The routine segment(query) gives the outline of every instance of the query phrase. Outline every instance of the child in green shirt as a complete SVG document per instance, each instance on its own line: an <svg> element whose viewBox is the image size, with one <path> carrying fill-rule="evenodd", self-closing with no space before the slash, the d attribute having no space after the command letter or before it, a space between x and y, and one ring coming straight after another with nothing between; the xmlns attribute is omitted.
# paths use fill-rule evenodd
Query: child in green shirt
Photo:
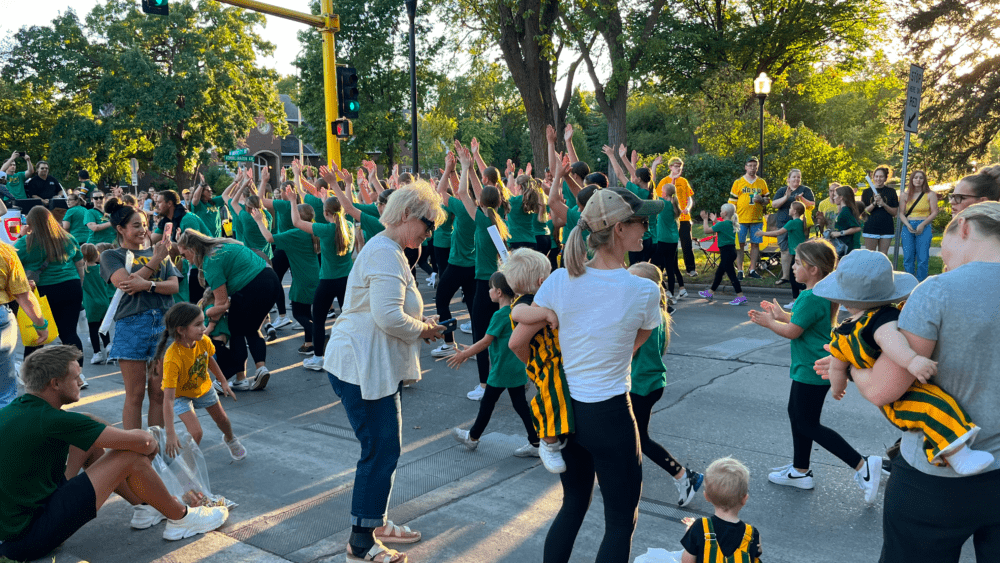
<svg viewBox="0 0 1000 563"><path fill-rule="evenodd" d="M719 250L719 262L711 289L700 291L699 295L710 302L714 297L714 293L721 283L723 274L727 275L738 297L727 304L736 306L747 304L747 299L743 294L740 283L736 275L735 264L737 255L735 245L736 235L739 231L739 222L734 204L726 203L721 208L717 223L715 213L710 215L706 210L701 210L704 232L717 232L717 246Z"/></svg>

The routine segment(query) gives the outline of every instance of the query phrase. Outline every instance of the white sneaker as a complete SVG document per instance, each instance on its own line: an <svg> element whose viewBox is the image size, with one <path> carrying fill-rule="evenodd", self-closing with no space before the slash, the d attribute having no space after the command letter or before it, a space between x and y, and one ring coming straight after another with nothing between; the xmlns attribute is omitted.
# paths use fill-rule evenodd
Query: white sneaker
<svg viewBox="0 0 1000 563"><path fill-rule="evenodd" d="M679 494L678 506L686 506L692 502L695 497L695 493L700 489L704 481L704 476L697 472L689 470L685 470L685 474L679 479L673 479Z"/></svg>
<svg viewBox="0 0 1000 563"><path fill-rule="evenodd" d="M164 515L150 505L141 504L133 506L133 514L131 522L131 527L135 529L146 529L155 525L165 519Z"/></svg>
<svg viewBox="0 0 1000 563"><path fill-rule="evenodd" d="M540 447L528 443L517 449L513 454L516 457L526 458L527 457L540 457L540 452L539 454Z"/></svg>
<svg viewBox="0 0 1000 563"><path fill-rule="evenodd" d="M292 330L303 330L303 325L297 321L293 321L289 327Z"/></svg>
<svg viewBox="0 0 1000 563"><path fill-rule="evenodd" d="M213 507L201 507L188 507L186 516L179 520L169 520L162 537L167 540L178 540L188 538L198 534L205 533L216 529L223 525L228 517L228 510L225 506Z"/></svg>
<svg viewBox="0 0 1000 563"><path fill-rule="evenodd" d="M247 391L251 390L251 380L248 378L241 380L230 380L230 389L234 391Z"/></svg>
<svg viewBox="0 0 1000 563"><path fill-rule="evenodd" d="M690 277L697 277L698 274L697 271L693 270L689 271L688 270L687 275Z"/></svg>
<svg viewBox="0 0 1000 563"><path fill-rule="evenodd" d="M234 461L239 461L244 459L247 454L245 447L241 443L235 435L232 441L225 441L224 437L223 442L228 448L231 456Z"/></svg>
<svg viewBox="0 0 1000 563"><path fill-rule="evenodd" d="M862 468L856 472L854 478L859 487L864 491L864 499L867 504L873 504L876 498L882 473L882 460L880 456L872 456L864 457L865 462Z"/></svg>
<svg viewBox="0 0 1000 563"><path fill-rule="evenodd" d="M105 350L100 352L94 353L90 361L90 365L101 365L105 363L107 359Z"/></svg>
<svg viewBox="0 0 1000 563"><path fill-rule="evenodd" d="M266 366L262 366L256 370L254 379L250 386L250 391L262 390L266 387L270 374Z"/></svg>
<svg viewBox="0 0 1000 563"><path fill-rule="evenodd" d="M305 359L302 363L304 368L316 371L322 371L324 368L324 357L311 356L311 357Z"/></svg>
<svg viewBox="0 0 1000 563"><path fill-rule="evenodd" d="M558 442L551 444L541 441L538 450L539 456L544 466L549 472L558 474L566 471L566 465L561 453L561 449L565 446L565 442Z"/></svg>
<svg viewBox="0 0 1000 563"><path fill-rule="evenodd" d="M469 435L469 431L461 429L457 427L452 429L452 435L454 439L465 446L469 451L476 451L480 441L471 439Z"/></svg>
<svg viewBox="0 0 1000 563"><path fill-rule="evenodd" d="M326 318L329 319L333 319L337 317L337 315L336 311L332 310L331 310L327 313Z"/></svg>
<svg viewBox="0 0 1000 563"><path fill-rule="evenodd" d="M792 302L790 302L782 307L787 310L792 310L795 304L795 303L794 299Z"/></svg>
<svg viewBox="0 0 1000 563"><path fill-rule="evenodd" d="M485 389L482 385L477 385L474 389L467 394L467 398L474 401L478 401L482 399L485 393Z"/></svg>
<svg viewBox="0 0 1000 563"><path fill-rule="evenodd" d="M434 288L436 284L437 278L437 273L435 272L430 275L430 276L426 278L426 282L427 282L430 288Z"/></svg>
<svg viewBox="0 0 1000 563"><path fill-rule="evenodd" d="M276 319L271 325L276 329L278 329L293 323L293 320L286 315L279 315Z"/></svg>
<svg viewBox="0 0 1000 563"><path fill-rule="evenodd" d="M456 352L455 346L452 344L445 343L440 346L432 350L431 355L432 357L439 358L449 357L455 354Z"/></svg>
<svg viewBox="0 0 1000 563"><path fill-rule="evenodd" d="M794 470L792 464L790 464L782 467L773 468L773 472L769 473L768 480L775 484L794 487L806 490L810 490L814 488L814 482L812 470L807 471L805 474L801 474Z"/></svg>
<svg viewBox="0 0 1000 563"><path fill-rule="evenodd" d="M470 321L460 325L460 330L464 333L468 334L472 334L472 325L471 321Z"/></svg>
<svg viewBox="0 0 1000 563"><path fill-rule="evenodd" d="M90 386L86 379L82 373L79 373L79 378L81 382L80 389L86 389Z"/></svg>
<svg viewBox="0 0 1000 563"><path fill-rule="evenodd" d="M676 297L679 299L687 296L688 294L687 290L683 287L681 287L678 292Z"/></svg>

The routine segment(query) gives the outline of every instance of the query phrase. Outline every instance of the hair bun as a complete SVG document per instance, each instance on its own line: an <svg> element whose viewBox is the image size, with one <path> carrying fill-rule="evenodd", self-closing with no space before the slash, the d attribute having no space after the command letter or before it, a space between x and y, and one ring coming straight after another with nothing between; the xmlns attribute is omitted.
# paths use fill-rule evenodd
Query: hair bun
<svg viewBox="0 0 1000 563"><path fill-rule="evenodd" d="M991 178L995 183L1000 183L1000 165L991 165L993 166L988 166L981 169L980 173L985 175Z"/></svg>
<svg viewBox="0 0 1000 563"><path fill-rule="evenodd" d="M105 213L110 215L119 209L123 206L122 202L116 197L112 196L105 201L104 208Z"/></svg>

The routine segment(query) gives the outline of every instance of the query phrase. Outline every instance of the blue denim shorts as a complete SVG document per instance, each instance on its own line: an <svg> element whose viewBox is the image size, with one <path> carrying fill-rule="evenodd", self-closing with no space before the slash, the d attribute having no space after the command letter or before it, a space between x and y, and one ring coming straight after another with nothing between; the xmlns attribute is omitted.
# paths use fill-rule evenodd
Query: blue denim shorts
<svg viewBox="0 0 1000 563"><path fill-rule="evenodd" d="M195 409L206 409L218 403L219 401L217 393L213 387L209 391L200 397L194 399L187 397L177 397L174 401L174 412L176 416Z"/></svg>
<svg viewBox="0 0 1000 563"><path fill-rule="evenodd" d="M758 244L762 243L762 223L741 223L739 231L739 241L741 245L745 244L748 233L749 234L751 244Z"/></svg>
<svg viewBox="0 0 1000 563"><path fill-rule="evenodd" d="M118 360L151 361L154 357L158 341L165 328L163 318L165 313L158 309L153 309L123 318L115 322L115 332L110 351L109 358Z"/></svg>

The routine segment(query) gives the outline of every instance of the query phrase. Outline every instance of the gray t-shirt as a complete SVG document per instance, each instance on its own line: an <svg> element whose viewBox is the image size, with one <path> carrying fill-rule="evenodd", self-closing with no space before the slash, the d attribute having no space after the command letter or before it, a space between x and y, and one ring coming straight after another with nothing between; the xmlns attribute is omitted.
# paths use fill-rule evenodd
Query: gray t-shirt
<svg viewBox="0 0 1000 563"><path fill-rule="evenodd" d="M147 292L141 292L134 295L123 294L119 307L114 316L115 321L153 309L159 309L165 311L173 305L173 296ZM113 273L125 267L125 258L127 249L121 248L105 250L101 255L101 267L100 274L102 278L109 282ZM181 277L180 273L169 259L165 259L156 273L149 278L152 282L164 281L172 277ZM153 254L153 249L132 250L134 257L131 272L136 273L143 265L148 263Z"/></svg>
<svg viewBox="0 0 1000 563"><path fill-rule="evenodd" d="M1000 379L995 375L1000 362L1000 346L996 346L1000 321L1000 285L983 281L1000 279L1000 263L971 262L949 272L927 278L914 290L903 308L898 323L900 328L920 337L937 342L931 358L938 362L938 375L931 380L954 398L980 430L972 445L974 449L991 452L997 460L984 471L1000 470L1000 385ZM905 432L901 445L901 454L908 463L925 474L948 477L961 477L950 468L933 466L927 461L922 448L923 432Z"/></svg>
<svg viewBox="0 0 1000 563"><path fill-rule="evenodd" d="M774 212L775 220L775 226L779 228L783 227L790 219L790 214L791 204L796 201L797 196L802 195L808 200L815 202L815 197L811 189L801 184L797 189L792 192L784 204ZM774 196L775 200L784 197L788 189L787 185L778 189Z"/></svg>

